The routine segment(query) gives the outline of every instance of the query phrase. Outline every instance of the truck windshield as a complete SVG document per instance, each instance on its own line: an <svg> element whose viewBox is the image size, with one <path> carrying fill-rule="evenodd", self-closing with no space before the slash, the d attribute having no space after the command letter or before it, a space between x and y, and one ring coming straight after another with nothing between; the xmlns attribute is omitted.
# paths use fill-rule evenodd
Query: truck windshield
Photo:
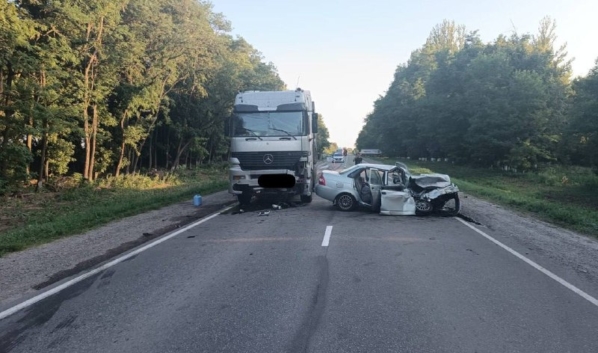
<svg viewBox="0 0 598 353"><path fill-rule="evenodd" d="M250 136L270 136L274 137L281 136L297 135L299 136L306 135L306 114L299 111L297 112L266 112L244 113L238 113L233 116L233 136L237 137Z"/></svg>

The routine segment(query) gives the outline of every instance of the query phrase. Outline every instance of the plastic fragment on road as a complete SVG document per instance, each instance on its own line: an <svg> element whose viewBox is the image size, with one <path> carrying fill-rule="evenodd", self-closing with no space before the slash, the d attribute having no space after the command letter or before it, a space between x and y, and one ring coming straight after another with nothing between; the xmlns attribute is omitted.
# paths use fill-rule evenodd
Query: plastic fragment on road
<svg viewBox="0 0 598 353"><path fill-rule="evenodd" d="M270 213L270 211L263 211L259 212L258 216L268 216Z"/></svg>

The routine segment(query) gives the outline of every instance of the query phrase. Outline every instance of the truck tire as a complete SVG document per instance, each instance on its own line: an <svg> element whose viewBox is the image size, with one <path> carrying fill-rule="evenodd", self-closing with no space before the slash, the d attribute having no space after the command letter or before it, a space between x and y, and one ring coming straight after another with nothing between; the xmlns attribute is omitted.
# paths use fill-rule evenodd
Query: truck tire
<svg viewBox="0 0 598 353"><path fill-rule="evenodd" d="M243 193L238 195L238 200L240 205L243 206L249 205L251 201L252 195L250 192L246 192L244 191Z"/></svg>
<svg viewBox="0 0 598 353"><path fill-rule="evenodd" d="M302 202L305 203L311 203L313 199L313 194L311 195L301 195L300 197Z"/></svg>

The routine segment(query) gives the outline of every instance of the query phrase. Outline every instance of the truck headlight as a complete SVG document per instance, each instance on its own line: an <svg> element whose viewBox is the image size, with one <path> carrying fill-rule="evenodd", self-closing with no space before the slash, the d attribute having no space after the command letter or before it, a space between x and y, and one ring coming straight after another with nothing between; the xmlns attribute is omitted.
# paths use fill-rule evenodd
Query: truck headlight
<svg viewBox="0 0 598 353"><path fill-rule="evenodd" d="M235 175L237 176L233 176L233 180L242 180L246 178L244 175Z"/></svg>

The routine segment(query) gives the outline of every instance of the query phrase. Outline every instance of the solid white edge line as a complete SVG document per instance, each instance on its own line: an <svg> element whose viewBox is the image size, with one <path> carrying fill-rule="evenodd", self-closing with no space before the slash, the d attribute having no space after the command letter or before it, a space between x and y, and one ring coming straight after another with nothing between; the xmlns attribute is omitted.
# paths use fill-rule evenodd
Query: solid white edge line
<svg viewBox="0 0 598 353"><path fill-rule="evenodd" d="M595 298L578 288L556 275L533 261L527 258L511 248L488 235L484 232L471 225L465 221L459 218L454 218L456 219L465 225L470 228L510 253L546 275L562 285L585 299L591 303L598 307L598 299Z"/></svg>
<svg viewBox="0 0 598 353"><path fill-rule="evenodd" d="M326 229L322 244L323 247L327 247L329 244L329 242L333 226L327 226Z"/></svg>
<svg viewBox="0 0 598 353"><path fill-rule="evenodd" d="M150 243L127 254L117 258L97 268L83 274L64 283L12 307L0 313L0 321L19 311L55 294L81 281L107 269L136 255L144 251L170 239L205 222L234 207L236 205L232 205L218 212L189 225Z"/></svg>

